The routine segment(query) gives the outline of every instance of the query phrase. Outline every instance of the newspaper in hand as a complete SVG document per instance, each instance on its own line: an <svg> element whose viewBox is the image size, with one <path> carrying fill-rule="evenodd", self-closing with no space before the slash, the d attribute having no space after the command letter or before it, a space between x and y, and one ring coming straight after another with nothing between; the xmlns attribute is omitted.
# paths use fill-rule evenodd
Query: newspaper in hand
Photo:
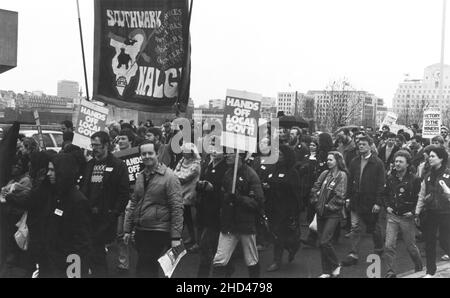
<svg viewBox="0 0 450 298"><path fill-rule="evenodd" d="M183 256L186 255L186 250L183 244L180 245L172 248L171 248L161 257L158 260L163 270L165 275L169 278L171 277L176 267Z"/></svg>
<svg viewBox="0 0 450 298"><path fill-rule="evenodd" d="M6 201L5 197L3 193L0 193L0 203L6 203Z"/></svg>

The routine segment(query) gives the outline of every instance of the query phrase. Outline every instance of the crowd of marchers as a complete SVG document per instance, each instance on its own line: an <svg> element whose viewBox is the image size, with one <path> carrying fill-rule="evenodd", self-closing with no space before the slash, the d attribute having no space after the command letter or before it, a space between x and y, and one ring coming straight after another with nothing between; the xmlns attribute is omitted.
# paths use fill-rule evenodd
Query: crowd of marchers
<svg viewBox="0 0 450 298"><path fill-rule="evenodd" d="M356 265L362 257L360 250L361 235L368 232L373 238L373 252L381 257L387 269L386 277L396 277L395 261L399 234L407 249L397 253L410 255L415 272L426 270L426 278L436 274L436 259L450 260L450 171L448 167L449 143L448 129L443 126L440 135L430 140L422 138L417 125L411 126L411 133L400 131L394 134L386 125L378 133L369 128L342 128L334 133L313 133L295 126L267 131L267 135L258 139L257 153L230 150L221 146L219 138L211 138L206 151L202 136L197 140L179 140L180 154L173 149L173 139L181 128L167 120L160 128L148 121L136 127L133 122L112 123L106 130L94 133L90 139L90 151L72 144L74 134L72 122L64 121L61 125L64 141L60 151L42 150L35 139L19 136L8 183L1 188L1 201L6 214L7 266L22 268L28 277L68 277L68 255L78 255L80 277L108 277L115 276L162 277L158 260L169 248L183 245L189 253L199 253L197 277L232 277L235 262L243 260L248 269L248 276L254 278L262 277L262 271L283 271L283 261L293 262L301 245L319 248L323 278L339 277L342 267ZM134 182L130 183L127 165L113 153L137 147L144 166ZM334 247L342 232L351 240L347 256L340 261ZM19 225L26 222L28 228L27 245L20 245L15 236ZM267 268L260 268L260 250L273 249L272 262ZM107 257L112 249L117 252L113 269ZM425 241L425 261L417 246L417 241ZM232 257L238 243L242 248L242 259ZM301 228L305 221L309 229L307 235L301 235ZM438 256L437 242L445 253ZM131 261L137 255L134 269ZM278 159L271 162L274 152Z"/></svg>

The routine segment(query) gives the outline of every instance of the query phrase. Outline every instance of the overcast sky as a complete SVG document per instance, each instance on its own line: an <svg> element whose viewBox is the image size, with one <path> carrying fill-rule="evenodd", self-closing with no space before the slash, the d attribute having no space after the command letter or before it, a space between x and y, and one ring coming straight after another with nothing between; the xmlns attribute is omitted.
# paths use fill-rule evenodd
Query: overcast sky
<svg viewBox="0 0 450 298"><path fill-rule="evenodd" d="M289 83L297 90L304 92L315 89L324 89L331 81L344 77L348 78L355 88L368 91L384 99L389 107L399 82L403 80L405 72L413 77L422 78L424 67L440 62L442 10L442 0L241 0L194 0L191 28L192 44L192 65L191 96L197 105L202 104L213 98L224 98L227 88L256 92L268 96L276 97L277 91L289 91ZM0 89L13 90L17 92L41 90L48 94L56 94L57 81L63 79L74 80L84 84L76 5L76 0L0 0L0 9L19 11L19 34L18 67L0 75ZM88 72L89 88L92 95L92 87L94 12L92 0L80 0L80 4ZM449 17L447 17L446 40L450 40ZM447 47L447 62L450 57L450 52Z"/></svg>

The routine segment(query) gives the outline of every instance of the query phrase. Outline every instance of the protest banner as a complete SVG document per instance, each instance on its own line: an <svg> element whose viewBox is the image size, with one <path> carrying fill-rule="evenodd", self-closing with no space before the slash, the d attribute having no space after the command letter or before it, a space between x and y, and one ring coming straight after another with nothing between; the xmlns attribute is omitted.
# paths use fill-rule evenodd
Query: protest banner
<svg viewBox="0 0 450 298"><path fill-rule="evenodd" d="M139 149L138 147L134 147L129 149L115 152L114 155L115 156L120 159L124 161L126 165L128 170L129 180L130 186L134 185L136 182L136 175L144 169L144 165L142 161L142 159L139 153Z"/></svg>
<svg viewBox="0 0 450 298"><path fill-rule="evenodd" d="M108 108L100 106L85 100L82 100L79 111L77 121L75 125L73 144L78 146L82 148L90 150L90 136L96 132L104 130L106 125L106 121L108 114Z"/></svg>
<svg viewBox="0 0 450 298"><path fill-rule="evenodd" d="M257 140L258 126L260 115L260 111L262 95L250 92L233 90L229 89L226 97L224 111L223 123L222 142L223 146L243 151L256 152L257 146Z"/></svg>
<svg viewBox="0 0 450 298"><path fill-rule="evenodd" d="M39 146L41 150L46 150L46 148L43 139L42 128L40 123L39 112L36 110L34 110L33 113L37 128L38 132L38 134Z"/></svg>
<svg viewBox="0 0 450 298"><path fill-rule="evenodd" d="M138 110L146 112L172 112L175 104L182 113L186 109L189 98L190 74L190 41L189 30L190 16L188 0L95 0L94 67L94 86L93 99L120 107Z"/></svg>
<svg viewBox="0 0 450 298"><path fill-rule="evenodd" d="M398 118L397 114L396 114L392 112L387 112L387 113L382 123L381 124L380 129L381 131L382 127L386 125L390 127L391 125L395 124Z"/></svg>
<svg viewBox="0 0 450 298"><path fill-rule="evenodd" d="M240 151L256 152L257 146L257 137L262 95L260 94L228 89L225 102L223 122L222 143L224 147L232 148L237 150L234 172L232 192L234 193L237 173L237 163L239 152Z"/></svg>
<svg viewBox="0 0 450 298"><path fill-rule="evenodd" d="M422 138L428 138L430 139L436 136L440 136L441 120L441 113L439 109L428 109L424 111L423 115L423 119Z"/></svg>

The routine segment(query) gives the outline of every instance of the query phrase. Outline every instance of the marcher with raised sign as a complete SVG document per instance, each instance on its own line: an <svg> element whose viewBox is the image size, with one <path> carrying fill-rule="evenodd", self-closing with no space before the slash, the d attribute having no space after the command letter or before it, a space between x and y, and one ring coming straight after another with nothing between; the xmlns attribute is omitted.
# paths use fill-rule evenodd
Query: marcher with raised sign
<svg viewBox="0 0 450 298"><path fill-rule="evenodd" d="M218 150L213 146L211 146L209 159L204 166L199 182L197 183L198 203L198 220L202 233L200 238L199 265L197 276L201 278L209 277L214 256L216 254L220 231L220 208L223 195L221 191L222 182L227 168L224 154L222 150Z"/></svg>
<svg viewBox="0 0 450 298"><path fill-rule="evenodd" d="M221 231L217 251L213 261L214 270L212 276L217 277L230 276L233 270L229 263L231 257L238 243L241 242L245 262L248 268L249 277L255 278L260 276L260 272L258 251L256 245L256 220L262 210L263 194L260 179L252 169L244 163L245 153L241 153L237 159L235 152L227 155L226 160L229 168L226 173L222 185L222 189L224 196L221 204L220 219ZM235 162L237 163L236 189L234 194L232 190L233 186Z"/></svg>

